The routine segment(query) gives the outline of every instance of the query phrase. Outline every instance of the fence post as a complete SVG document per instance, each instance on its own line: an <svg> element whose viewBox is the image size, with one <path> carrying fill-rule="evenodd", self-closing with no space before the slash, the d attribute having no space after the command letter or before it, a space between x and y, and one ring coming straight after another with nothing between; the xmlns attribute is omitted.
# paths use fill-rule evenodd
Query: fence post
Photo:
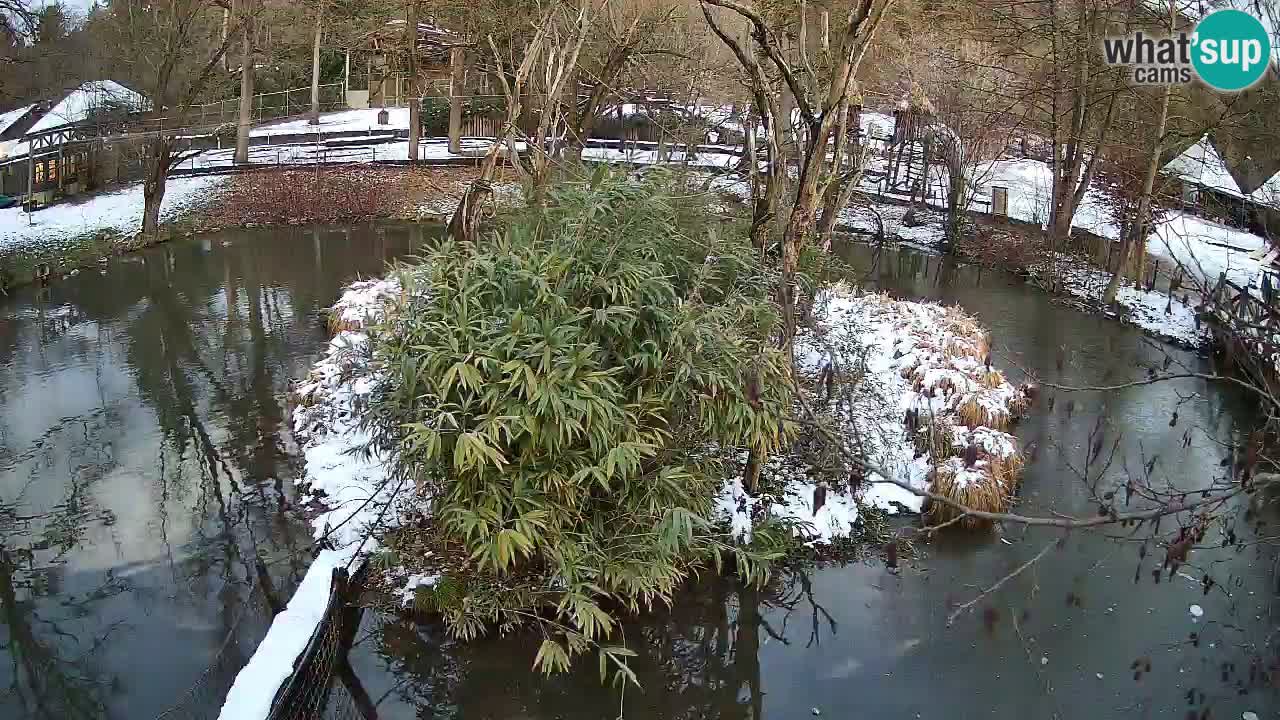
<svg viewBox="0 0 1280 720"><path fill-rule="evenodd" d="M453 47L450 52L450 61L451 71L449 91L449 107L448 150L451 154L461 154L461 148L460 141L461 135L462 115L463 55L462 47Z"/></svg>

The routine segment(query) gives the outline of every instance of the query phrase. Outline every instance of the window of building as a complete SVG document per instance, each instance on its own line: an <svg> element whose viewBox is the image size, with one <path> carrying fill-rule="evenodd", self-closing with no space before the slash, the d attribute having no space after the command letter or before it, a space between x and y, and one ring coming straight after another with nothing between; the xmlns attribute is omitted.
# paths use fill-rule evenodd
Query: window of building
<svg viewBox="0 0 1280 720"><path fill-rule="evenodd" d="M44 161L35 163L34 169L34 181L37 183L44 183L45 171Z"/></svg>
<svg viewBox="0 0 1280 720"><path fill-rule="evenodd" d="M52 159L48 161L48 178L51 183L57 180L58 172L58 163L57 159Z"/></svg>

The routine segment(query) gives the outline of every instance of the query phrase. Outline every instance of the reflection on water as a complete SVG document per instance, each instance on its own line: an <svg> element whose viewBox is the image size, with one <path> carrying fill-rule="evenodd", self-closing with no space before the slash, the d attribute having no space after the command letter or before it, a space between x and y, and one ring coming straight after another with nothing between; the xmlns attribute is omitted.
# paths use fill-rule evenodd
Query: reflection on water
<svg viewBox="0 0 1280 720"><path fill-rule="evenodd" d="M315 232L299 229L229 232L163 246L86 271L42 291L32 288L0 301L0 717L66 719L112 717L151 718L177 704L173 717L203 717L220 705L221 693L252 650L271 617L253 579L264 574L284 599L309 562L308 535L290 508L291 481L301 473L288 441L284 394L289 380L303 374L326 343L321 310L333 301L341 284L408 251L421 231L364 229Z"/></svg>
<svg viewBox="0 0 1280 720"><path fill-rule="evenodd" d="M1058 538L1047 531L1010 530L1005 536L950 533L923 548L923 557L895 576L876 564L827 567L807 576L785 573L763 592L707 577L691 585L673 609L638 618L623 627L643 689L619 693L602 686L592 657L566 676L545 679L528 670L540 639L524 635L459 645L446 638L439 627L386 618L369 618L351 659L384 718L615 718L794 718L809 716L910 718L998 718L1197 717L1238 718L1246 711L1273 718L1278 705L1272 677L1277 668L1274 551L1253 541L1269 529L1237 526L1245 545L1200 549L1179 575L1156 586L1149 577L1158 552L1139 558L1139 543L1076 533L1032 570L1012 580L948 629L947 614ZM1025 446L1038 445L1027 465L1020 508L1029 513L1095 513L1080 478L1093 427L1100 427L1107 447L1117 441L1117 461L1101 473L1104 486L1149 463L1156 483L1201 488L1224 472L1220 462L1254 412L1241 396L1196 380L1135 387L1115 393L1044 394L1017 431ZM1151 341L1130 328L1071 309L1008 275L913 253L874 253L863 245L842 252L873 283L896 294L962 304L992 330L998 365L1028 370L1060 384L1097 385L1141 377L1145 367L1173 362L1203 369L1205 360ZM1222 583L1206 594L1199 581L1206 571ZM1189 614L1190 604L1203 606L1202 619Z"/></svg>

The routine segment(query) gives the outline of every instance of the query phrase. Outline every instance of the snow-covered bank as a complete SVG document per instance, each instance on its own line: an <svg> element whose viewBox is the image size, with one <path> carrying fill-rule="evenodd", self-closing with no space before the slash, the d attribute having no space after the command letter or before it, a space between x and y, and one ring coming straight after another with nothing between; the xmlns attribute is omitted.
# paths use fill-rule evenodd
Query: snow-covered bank
<svg viewBox="0 0 1280 720"><path fill-rule="evenodd" d="M18 206L0 210L0 252L37 251L56 253L73 249L76 240L103 232L129 236L142 229L143 185L139 183L120 190L88 196L82 200L68 200L32 213L25 213ZM225 181L225 177L200 177L170 178L159 215L162 222L172 221L211 198Z"/></svg>
<svg viewBox="0 0 1280 720"><path fill-rule="evenodd" d="M1203 348L1212 340L1211 332L1197 320L1201 299L1194 289L1171 294L1135 286L1131 280L1123 277L1115 299L1120 311L1119 320L1141 328L1154 336L1193 348ZM1058 290L1082 301L1089 310L1097 310L1111 274L1069 255L1055 254L1029 269L1031 276L1039 281L1049 283L1056 279Z"/></svg>
<svg viewBox="0 0 1280 720"><path fill-rule="evenodd" d="M813 472L804 458L792 454L773 459L762 469L762 487L778 488L755 499L744 490L741 476L729 478L716 501L717 513L740 538L748 539L754 523L767 516L806 523L806 540L817 545L850 535L856 528L859 506L892 511L921 512L924 500L917 492L936 487L939 476L959 491L971 487L994 488L1000 510L1013 492L1020 460L1016 439L1004 431L1026 406L1026 395L986 362L989 341L977 322L958 308L929 303L894 300L880 294L859 294L842 285L822 292L814 308L815 326L796 339L797 369L808 378L808 402L836 425L847 450L883 472L836 483ZM944 508L930 510L944 516Z"/></svg>
<svg viewBox="0 0 1280 720"><path fill-rule="evenodd" d="M377 373L371 362L367 327L381 318L387 300L400 293L400 285L394 279L353 283L329 313L346 328L333 337L324 355L294 392L293 429L303 447L306 463L306 479L300 484L308 489L301 502L317 511L312 521L315 539L322 548L286 609L273 620L270 630L231 687L221 711L220 720L255 720L266 718L274 698L323 617L328 601L333 570L344 567L353 573L368 554L379 548L372 529L396 520L396 484L388 482L385 466L378 457L367 457L361 452L370 438L360 427L360 412L377 381Z"/></svg>

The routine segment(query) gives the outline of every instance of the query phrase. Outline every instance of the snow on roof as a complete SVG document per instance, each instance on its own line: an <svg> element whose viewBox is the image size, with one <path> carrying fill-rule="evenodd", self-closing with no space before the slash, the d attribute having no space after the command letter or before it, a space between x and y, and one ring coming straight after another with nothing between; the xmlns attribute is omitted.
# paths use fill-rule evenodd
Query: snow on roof
<svg viewBox="0 0 1280 720"><path fill-rule="evenodd" d="M1276 173L1250 194L1244 194L1230 173L1220 155L1206 134L1194 145L1168 163L1164 168L1164 172L1200 186L1236 197L1247 198L1258 203L1280 208L1280 172Z"/></svg>
<svg viewBox="0 0 1280 720"><path fill-rule="evenodd" d="M1206 134L1198 141L1164 167L1165 172L1207 188L1217 190L1238 197L1245 196L1239 186L1228 170L1223 160Z"/></svg>
<svg viewBox="0 0 1280 720"><path fill-rule="evenodd" d="M81 122L87 118L95 111L110 105L122 105L134 111L146 109L148 103L142 95L112 80L89 81L69 93L34 124L27 134L36 133Z"/></svg>
<svg viewBox="0 0 1280 720"><path fill-rule="evenodd" d="M4 132L12 125L20 120L36 106L32 104L4 113L0 113L0 133Z"/></svg>

